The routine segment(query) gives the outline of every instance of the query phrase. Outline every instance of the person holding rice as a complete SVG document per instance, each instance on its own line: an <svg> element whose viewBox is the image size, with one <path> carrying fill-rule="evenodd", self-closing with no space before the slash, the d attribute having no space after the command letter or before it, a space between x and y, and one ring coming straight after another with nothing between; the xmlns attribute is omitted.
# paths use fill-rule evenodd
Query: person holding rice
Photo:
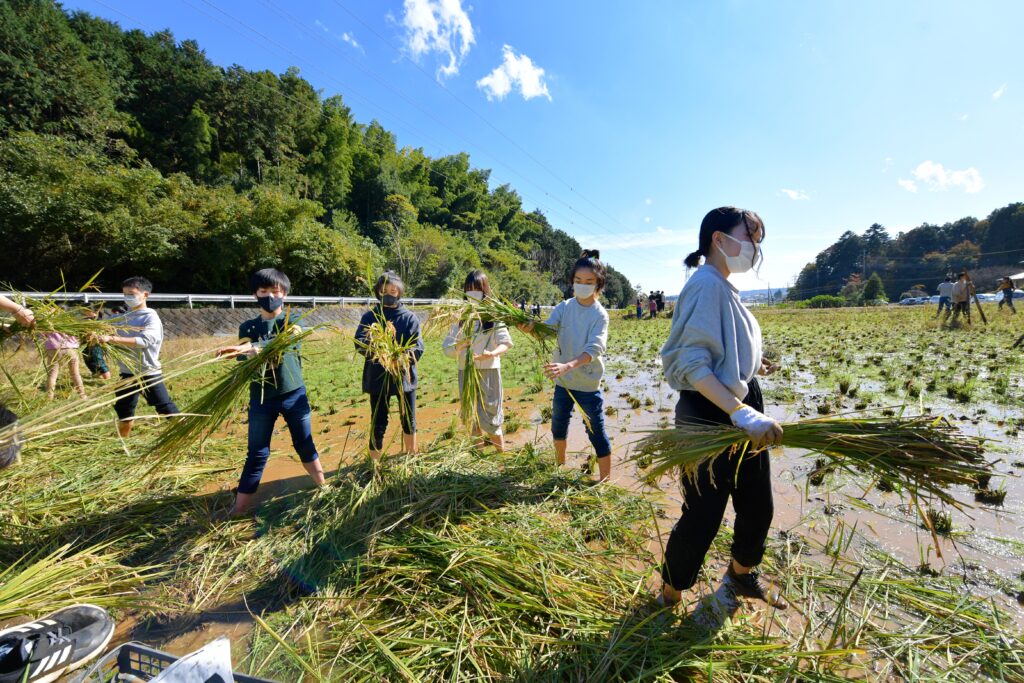
<svg viewBox="0 0 1024 683"><path fill-rule="evenodd" d="M384 439L388 425L390 398L397 395L399 412L403 433L404 453L417 453L416 410L417 364L424 351L418 317L400 304L406 288L402 279L392 271L386 271L377 279L373 290L380 303L362 316L355 334L356 350L365 357L362 379L362 391L370 396L371 418L369 453L372 459L379 460L382 454ZM375 343L375 339L381 339L382 343Z"/></svg>
<svg viewBox="0 0 1024 683"><path fill-rule="evenodd" d="M573 266L570 276L574 296L555 306L545 324L557 330L557 344L553 361L544 366L545 375L555 382L551 421L556 460L559 465L565 465L569 422L574 408L577 404L585 414L585 425L589 439L597 456L600 481L610 478L612 446L605 430L603 398L600 385L604 370L604 355L607 347L609 315L597 298L607 283L607 272L597 250L584 250ZM523 330L528 332L532 325L525 325Z"/></svg>
<svg viewBox="0 0 1024 683"><path fill-rule="evenodd" d="M473 321L469 330L460 323L454 324L441 347L446 356L458 359L459 395L476 401L472 432L474 436L486 436L499 452L504 451L503 430L503 391L501 373L501 356L514 346L508 329L503 323ZM468 274L464 284L464 293L467 298L479 301L491 296L491 289L487 275L482 270L475 270ZM467 367L467 353L472 353L473 367L478 374L478 391L476 397L467 397L465 389L467 381L473 382L466 374L474 371Z"/></svg>
<svg viewBox="0 0 1024 683"><path fill-rule="evenodd" d="M61 364L67 363L71 379L77 393L83 399L87 398L80 370L78 354L80 343L76 337L58 332L49 332L44 335L44 347L46 354L47 378L46 390L48 400L54 400L56 393L56 386L60 371Z"/></svg>
<svg viewBox="0 0 1024 683"><path fill-rule="evenodd" d="M293 447L304 467L316 486L324 486L324 473L312 435L312 413L302 374L300 350L297 345L283 354L279 365L267 369L266 374L250 384L247 457L240 478L233 507L228 513L229 518L248 513L270 454L271 441L277 417L283 417L291 435ZM251 275L250 287L261 309L258 316L242 323L239 329L241 344L220 349L216 355L223 357L251 357L257 355L268 342L292 324L284 308L285 300L290 290L290 280L282 271L267 267Z"/></svg>
<svg viewBox="0 0 1024 683"><path fill-rule="evenodd" d="M730 495L736 515L732 559L726 571L727 583L735 595L760 599L781 610L789 605L755 568L762 560L773 513L773 505L768 446L781 443L782 429L778 422L764 414L763 399L756 375L768 366L762 355L762 338L758 322L740 300L739 292L726 278L749 271L761 260L760 244L766 234L763 222L755 212L724 206L706 214L699 231L699 249L685 258L687 268L697 268L703 256L705 262L687 281L675 307L670 334L661 351L665 377L672 388L681 392L676 408L676 426L719 424L732 424L748 433L751 449L744 453L728 453L701 467L694 482L684 477L681 485L684 496L683 512L666 545L662 569L663 589L658 601L667 606L675 605L696 582L707 553L719 529Z"/></svg>

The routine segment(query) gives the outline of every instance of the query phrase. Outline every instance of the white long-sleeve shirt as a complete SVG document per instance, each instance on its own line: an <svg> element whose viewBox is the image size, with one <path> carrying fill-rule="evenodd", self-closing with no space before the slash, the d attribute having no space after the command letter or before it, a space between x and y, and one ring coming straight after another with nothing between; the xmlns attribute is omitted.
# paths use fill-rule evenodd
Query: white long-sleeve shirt
<svg viewBox="0 0 1024 683"><path fill-rule="evenodd" d="M504 325L496 324L489 330L485 331L480 328L479 324L475 323L475 328L471 335L472 339L472 351L474 355L488 351L492 351L500 345L504 344L511 348L513 344L508 328ZM464 366L466 349L457 350L458 344L466 339L461 324L454 324L443 343L442 350L446 356L458 359L460 369ZM501 363L500 356L473 361L478 369L500 369Z"/></svg>

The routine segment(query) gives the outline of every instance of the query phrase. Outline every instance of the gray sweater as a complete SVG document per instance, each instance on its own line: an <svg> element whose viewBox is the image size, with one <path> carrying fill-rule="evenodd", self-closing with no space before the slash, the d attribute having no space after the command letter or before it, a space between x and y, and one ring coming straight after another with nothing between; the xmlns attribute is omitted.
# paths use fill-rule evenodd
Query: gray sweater
<svg viewBox="0 0 1024 683"><path fill-rule="evenodd" d="M546 323L558 330L557 345L554 355L554 362L565 363L586 352L593 359L588 364L570 371L565 375L555 380L555 384L574 391L589 392L598 391L604 368L604 356L607 344L609 317L599 300L588 306L583 306L573 297L560 303L552 311Z"/></svg>
<svg viewBox="0 0 1024 683"><path fill-rule="evenodd" d="M661 352L665 377L674 390L695 390L694 384L712 374L742 402L747 393L747 383L754 378L760 368L762 357L762 340L760 327L754 316L741 302L738 291L713 265L703 265L691 276L681 292L674 311L670 334Z"/></svg>
<svg viewBox="0 0 1024 683"><path fill-rule="evenodd" d="M111 320L118 328L118 336L135 337L137 347L126 347L132 356L132 368L119 362L121 374L151 375L160 373L161 367L159 356L163 338L163 328L162 323L156 311L148 307L128 312L123 316Z"/></svg>

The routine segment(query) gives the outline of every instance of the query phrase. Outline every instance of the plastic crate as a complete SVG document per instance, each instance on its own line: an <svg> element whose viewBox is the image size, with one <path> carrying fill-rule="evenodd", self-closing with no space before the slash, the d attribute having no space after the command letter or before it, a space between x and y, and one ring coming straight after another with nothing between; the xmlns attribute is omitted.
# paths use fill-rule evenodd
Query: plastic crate
<svg viewBox="0 0 1024 683"><path fill-rule="evenodd" d="M126 683L147 682L166 669L179 658L136 642L130 642L111 651L83 673L72 679L72 683ZM275 681L234 673L235 683L276 683Z"/></svg>

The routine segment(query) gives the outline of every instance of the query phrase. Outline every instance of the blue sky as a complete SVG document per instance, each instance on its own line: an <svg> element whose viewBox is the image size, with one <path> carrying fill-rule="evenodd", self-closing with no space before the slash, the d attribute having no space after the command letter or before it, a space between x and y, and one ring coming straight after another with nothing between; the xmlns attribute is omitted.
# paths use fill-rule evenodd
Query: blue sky
<svg viewBox="0 0 1024 683"><path fill-rule="evenodd" d="M1020 77L1019 27L1024 25L1024 2L689 2L661 0L616 3L527 1L470 3L465 0L178 0L141 3L130 0L75 0L63 3L144 31L170 28L178 39L195 38L215 63L281 72L293 65L325 95L341 93L362 123L375 118L397 133L400 145L422 147L433 156L468 150L475 165L492 169L492 181L514 185L528 208L536 207L644 288L677 292L683 281L682 258L695 248L700 219L712 207L730 203L760 212L768 228L762 273L734 279L742 289L785 286L814 255L847 229L860 232L877 221L894 233L926 222L941 223L1024 200L1024 84Z"/></svg>

